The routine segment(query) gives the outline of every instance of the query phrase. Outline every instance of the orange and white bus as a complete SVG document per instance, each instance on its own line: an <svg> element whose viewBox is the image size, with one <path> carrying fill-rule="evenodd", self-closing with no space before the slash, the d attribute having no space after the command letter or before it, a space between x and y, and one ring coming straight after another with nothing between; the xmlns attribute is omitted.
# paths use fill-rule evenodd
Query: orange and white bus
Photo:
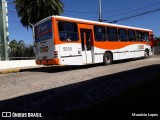
<svg viewBox="0 0 160 120"><path fill-rule="evenodd" d="M151 54L151 49L153 38L153 34L152 30L134 27L119 25L108 23L97 22L93 21L73 18L60 16L51 16L42 20L35 24L34 29L34 49L36 56L36 64L43 65L78 65L98 63L111 64L112 61L125 59L141 57L148 58Z"/></svg>

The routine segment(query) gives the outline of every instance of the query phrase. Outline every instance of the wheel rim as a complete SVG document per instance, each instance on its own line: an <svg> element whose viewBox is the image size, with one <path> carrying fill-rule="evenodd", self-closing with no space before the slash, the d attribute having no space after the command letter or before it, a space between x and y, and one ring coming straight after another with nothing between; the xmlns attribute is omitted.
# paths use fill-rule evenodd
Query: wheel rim
<svg viewBox="0 0 160 120"><path fill-rule="evenodd" d="M106 56L106 63L110 63L110 61L111 61L109 56Z"/></svg>
<svg viewBox="0 0 160 120"><path fill-rule="evenodd" d="M148 52L146 50L145 52L145 58L148 58L149 56Z"/></svg>

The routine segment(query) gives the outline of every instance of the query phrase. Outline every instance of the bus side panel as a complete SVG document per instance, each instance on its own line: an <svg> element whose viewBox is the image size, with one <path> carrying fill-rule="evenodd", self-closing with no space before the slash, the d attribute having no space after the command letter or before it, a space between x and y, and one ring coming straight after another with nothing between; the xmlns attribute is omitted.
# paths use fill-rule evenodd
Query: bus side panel
<svg viewBox="0 0 160 120"><path fill-rule="evenodd" d="M119 56L120 58L119 54L118 49L119 51L119 46L118 42L95 42L94 45L95 43L94 51L95 59L95 63L98 63L103 62L103 57L104 53L108 51L112 53L113 55L113 60L119 60Z"/></svg>
<svg viewBox="0 0 160 120"><path fill-rule="evenodd" d="M81 44L79 43L63 43L65 44L60 44L59 49L60 47L60 58L61 58L60 60L61 64L70 65L82 65L83 63L81 51Z"/></svg>
<svg viewBox="0 0 160 120"><path fill-rule="evenodd" d="M138 54L136 54L140 52L139 50L138 52L137 44L134 42L120 42L119 41L120 49L118 50L120 54L120 59L125 59L137 57Z"/></svg>
<svg viewBox="0 0 160 120"><path fill-rule="evenodd" d="M113 60L119 60L131 58L143 57L144 56L144 52L147 48L149 51L151 56L151 46L145 42L122 42L116 41L118 42L95 42L95 63L102 62L103 60L103 54L107 51L108 51L112 52L113 56Z"/></svg>
<svg viewBox="0 0 160 120"><path fill-rule="evenodd" d="M82 65L83 63L81 51L81 44L79 40L75 42L70 42L72 41L67 42L65 41L61 41L59 37L59 32L57 28L58 28L58 24L57 24L59 20L59 19L53 18L52 20L54 23L54 32L55 36L54 37L55 51L59 52L58 53L59 63L62 65ZM60 19L62 21L64 21L66 20Z"/></svg>

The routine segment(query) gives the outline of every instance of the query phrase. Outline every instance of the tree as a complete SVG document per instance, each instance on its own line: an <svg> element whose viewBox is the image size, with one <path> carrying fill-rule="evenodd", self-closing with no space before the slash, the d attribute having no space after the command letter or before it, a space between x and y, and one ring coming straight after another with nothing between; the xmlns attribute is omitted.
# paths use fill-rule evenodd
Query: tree
<svg viewBox="0 0 160 120"><path fill-rule="evenodd" d="M9 44L10 49L9 50L9 57L14 58L12 57L16 57L17 49L17 41L16 40L12 40Z"/></svg>
<svg viewBox="0 0 160 120"><path fill-rule="evenodd" d="M17 42L16 40L12 40L9 44L10 49L9 50L9 56L12 60L15 59L25 59L26 57L30 58L34 58L35 56L33 51L33 47L31 46L27 47L25 46L25 42L22 40L21 40Z"/></svg>
<svg viewBox="0 0 160 120"><path fill-rule="evenodd" d="M24 54L25 44L23 40L20 40L17 44L17 50L16 57L24 57Z"/></svg>
<svg viewBox="0 0 160 120"><path fill-rule="evenodd" d="M16 10L18 14L18 17L20 17L20 22L21 20L22 25L28 29L28 27L29 27L33 28L30 25L30 23L34 25L36 23L42 19L52 15L60 15L63 11L63 7L64 7L63 3L59 0L16 0L13 2L16 6Z"/></svg>
<svg viewBox="0 0 160 120"><path fill-rule="evenodd" d="M31 58L35 58L35 55L33 50L33 46L29 45L31 46L25 47L24 53L25 57Z"/></svg>

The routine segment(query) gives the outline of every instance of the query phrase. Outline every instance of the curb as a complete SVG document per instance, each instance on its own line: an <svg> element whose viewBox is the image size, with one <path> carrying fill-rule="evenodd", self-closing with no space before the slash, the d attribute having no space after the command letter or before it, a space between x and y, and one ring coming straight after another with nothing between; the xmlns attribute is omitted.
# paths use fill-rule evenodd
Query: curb
<svg viewBox="0 0 160 120"><path fill-rule="evenodd" d="M27 71L31 71L32 70L44 68L44 66L34 66L30 67L26 67L18 68L14 68L8 69L0 70L0 74L4 74L15 73Z"/></svg>
<svg viewBox="0 0 160 120"><path fill-rule="evenodd" d="M0 75L3 74L15 73L22 72L30 71L37 70L45 69L52 68L54 66L66 66L64 65L56 65L46 66L42 65L38 66L39 65L35 66L25 67L21 67L17 68L19 67L15 68L9 68L11 69L7 68L9 69L4 69L0 70Z"/></svg>
<svg viewBox="0 0 160 120"><path fill-rule="evenodd" d="M20 72L21 69L9 69L7 70L0 70L0 74L3 74L14 73Z"/></svg>
<svg viewBox="0 0 160 120"><path fill-rule="evenodd" d="M22 72L35 70L40 69L44 69L49 66L39 65L41 66L36 65L38 66L23 67L21 67L17 68L19 67L15 68L9 68L11 69L7 68L9 69L4 69L0 70L0 75L3 74L15 73ZM160 57L160 54L156 54L158 55L152 55L151 58L158 57ZM66 66L64 65L57 65L58 66ZM54 66L54 65L53 64L53 66ZM56 65L55 65L55 66L56 66Z"/></svg>

